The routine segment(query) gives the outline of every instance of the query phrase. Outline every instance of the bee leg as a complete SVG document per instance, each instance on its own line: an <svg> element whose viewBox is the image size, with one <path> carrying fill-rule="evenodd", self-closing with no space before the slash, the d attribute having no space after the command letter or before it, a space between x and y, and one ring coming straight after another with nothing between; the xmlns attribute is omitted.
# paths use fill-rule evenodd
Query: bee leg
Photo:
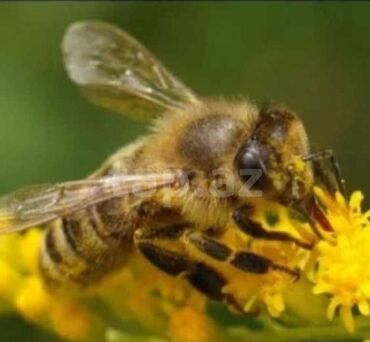
<svg viewBox="0 0 370 342"><path fill-rule="evenodd" d="M254 253L243 251L234 251L227 246L207 236L206 234L194 231L186 231L185 238L186 242L199 251L216 260L230 264L233 267L245 272L259 274L264 274L272 270L276 270L284 272L296 279L299 279L299 271L291 269L282 265L276 264L271 260L263 256Z"/></svg>
<svg viewBox="0 0 370 342"><path fill-rule="evenodd" d="M230 294L223 293L222 289L227 283L226 279L213 268L203 263L192 259L183 251L175 250L171 250L168 242L181 243L181 240L176 239L174 231L178 230L180 236L184 230L178 229L174 229L171 227L168 229L163 229L155 232L148 230L140 230L135 233L134 241L136 245L146 259L162 271L172 276L186 279L192 286L212 300L224 302L235 312L242 313L243 309L237 302L235 298ZM159 241L167 243L169 247L165 247L157 245Z"/></svg>
<svg viewBox="0 0 370 342"><path fill-rule="evenodd" d="M233 296L232 294L224 293L223 289L227 284L227 280L212 267L201 262L195 262L184 275L188 282L193 286L199 291L204 294L211 299L216 301L225 302L234 312L239 313L246 313L242 307Z"/></svg>
<svg viewBox="0 0 370 342"><path fill-rule="evenodd" d="M191 264L191 262L186 255L175 251L158 246L156 246L154 242L142 241L136 243L138 248L146 259L148 259L151 263L164 272L170 275L174 276L178 276L188 270Z"/></svg>
<svg viewBox="0 0 370 342"><path fill-rule="evenodd" d="M177 276L186 271L189 267L190 260L186 256L179 252L179 239L183 232L189 225L174 225L158 229L138 229L134 235L134 242L135 244L141 252L150 262L163 271L173 276Z"/></svg>
<svg viewBox="0 0 370 342"><path fill-rule="evenodd" d="M309 250L313 248L311 243L304 242L284 232L270 231L265 230L262 225L258 223L251 220L248 215L249 208L245 207L241 207L243 208L236 209L233 214L233 218L238 227L244 232L254 238L259 239L271 240L282 241L293 242L300 247Z"/></svg>

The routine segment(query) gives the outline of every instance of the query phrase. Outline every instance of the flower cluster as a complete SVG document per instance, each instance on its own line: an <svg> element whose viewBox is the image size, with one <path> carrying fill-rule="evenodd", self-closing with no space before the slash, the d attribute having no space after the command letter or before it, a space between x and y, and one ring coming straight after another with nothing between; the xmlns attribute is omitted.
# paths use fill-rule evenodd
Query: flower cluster
<svg viewBox="0 0 370 342"><path fill-rule="evenodd" d="M41 231L33 229L22 235L6 235L1 237L0 248L0 298L1 306L4 312L15 310L27 320L39 325L51 327L59 335L67 339L76 340L81 339L86 336L92 319L91 315L86 309L70 300L64 300L47 292L44 288L41 278L38 273L38 256L41 237ZM67 320L64 318L72 316L76 318L72 320Z"/></svg>
<svg viewBox="0 0 370 342"><path fill-rule="evenodd" d="M326 216L334 230L318 243L318 265L314 289L314 294L327 294L331 297L327 312L328 318L332 320L338 308L346 328L353 333L355 328L353 314L356 308L360 314L367 316L370 314L370 270L369 266L370 254L370 210L363 214L360 207L364 196L359 192L353 193L348 203L338 192L334 198L327 196L321 189L317 188L316 193L326 210Z"/></svg>
<svg viewBox="0 0 370 342"><path fill-rule="evenodd" d="M41 230L34 228L21 235L5 235L0 237L0 307L3 314L16 310L25 320L53 331L64 339L72 341L142 341L149 341L152 335L169 337L172 341L185 342L198 342L214 340L216 329L213 323L204 313L205 298L182 281L176 280L157 270L138 254L133 254L127 266L97 286L76 293L52 292L46 290L38 270L38 257L42 234ZM117 330L122 325L130 326L131 334L127 336ZM196 337L190 331L198 331ZM185 325L191 330L183 329Z"/></svg>
<svg viewBox="0 0 370 342"><path fill-rule="evenodd" d="M354 192L348 201L338 192L334 197L320 188L315 188L315 195L320 205L320 209L330 226L329 230L324 227L320 230L322 237L318 239L309 224L281 205L258 199L252 218L268 230L284 232L307 244L315 241L312 249L303 249L293 242L271 241L252 239L231 226L220 239L229 246L237 250L248 246L248 250L269 258L277 265L299 270L301 275L298 281L287 273L277 269L262 275L246 273L231 267L225 262L202 258L221 273L228 281L222 292L231 294L246 313L261 313L253 318L245 318L246 325L241 327L240 318L235 319L235 325L226 324L213 315L206 299L182 279L175 279L156 269L138 253L133 253L126 267L117 272L95 287L76 293L50 292L45 289L38 268L38 257L42 231L36 228L28 230L25 234L4 235L0 237L0 308L3 313L16 311L26 320L54 332L66 340L77 341L151 341L154 336L160 341L193 342L244 340L253 337L254 341L267 340L270 328L274 335L277 329L271 328L271 320L299 321L300 327L279 340L275 335L274 340L291 341L298 340L308 332L301 327L309 327L312 335L317 326L334 326L336 322L331 322L338 312L348 332L355 333L355 321L370 314L370 270L368 263L370 256L370 211L363 213L361 207L363 197L360 192ZM249 328L252 320L258 321L265 330L259 334L253 328L253 334L249 335ZM361 339L370 335L370 317L367 323L362 323ZM285 329L280 326L278 330L283 337ZM345 330L336 329L337 334L346 334ZM319 337L322 330L316 330Z"/></svg>

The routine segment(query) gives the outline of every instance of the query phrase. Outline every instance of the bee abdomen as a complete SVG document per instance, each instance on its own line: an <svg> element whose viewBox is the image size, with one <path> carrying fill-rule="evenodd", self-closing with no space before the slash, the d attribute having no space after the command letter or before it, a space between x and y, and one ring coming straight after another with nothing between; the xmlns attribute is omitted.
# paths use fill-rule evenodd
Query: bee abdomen
<svg viewBox="0 0 370 342"><path fill-rule="evenodd" d="M131 241L129 229L125 229L117 230L118 221L122 223L122 228L129 226L123 216L116 213L114 218L110 217L111 224L114 222L116 226L112 229L109 225L109 220L103 215L100 207L93 207L79 212L73 216L62 218L51 223L45 235L40 255L40 266L41 272L47 285L54 286L61 284L70 283L82 286L86 286L95 282L124 263L131 248Z"/></svg>

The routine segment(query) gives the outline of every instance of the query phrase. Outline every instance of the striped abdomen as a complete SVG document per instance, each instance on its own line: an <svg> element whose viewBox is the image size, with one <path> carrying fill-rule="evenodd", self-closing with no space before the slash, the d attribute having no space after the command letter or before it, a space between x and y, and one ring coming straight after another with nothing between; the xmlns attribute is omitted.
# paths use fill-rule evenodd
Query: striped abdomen
<svg viewBox="0 0 370 342"><path fill-rule="evenodd" d="M99 280L105 275L124 264L132 247L132 236L134 229L133 217L124 214L123 201L119 199L115 199L81 211L71 216L59 219L51 223L45 234L40 255L40 268L46 284L52 287L61 284L74 284L80 286L86 286Z"/></svg>

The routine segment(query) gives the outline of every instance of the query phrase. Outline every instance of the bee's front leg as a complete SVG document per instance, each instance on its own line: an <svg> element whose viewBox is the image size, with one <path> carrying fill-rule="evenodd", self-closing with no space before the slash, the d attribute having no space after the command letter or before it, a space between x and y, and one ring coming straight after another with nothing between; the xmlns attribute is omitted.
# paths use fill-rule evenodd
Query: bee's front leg
<svg viewBox="0 0 370 342"><path fill-rule="evenodd" d="M315 179L323 186L334 196L337 191L341 193L346 197L345 181L342 175L341 169L339 164L332 150L322 150L324 151L315 152L304 156L303 160L307 162L311 162L313 167ZM329 165L325 164L324 161L327 161Z"/></svg>
<svg viewBox="0 0 370 342"><path fill-rule="evenodd" d="M300 247L308 250L312 249L312 243L308 243L300 240L284 232L272 231L267 231L260 223L253 221L249 218L251 209L248 207L242 207L235 210L233 214L233 219L237 225L241 230L249 235L254 238L259 239L271 240L282 241L293 242Z"/></svg>

